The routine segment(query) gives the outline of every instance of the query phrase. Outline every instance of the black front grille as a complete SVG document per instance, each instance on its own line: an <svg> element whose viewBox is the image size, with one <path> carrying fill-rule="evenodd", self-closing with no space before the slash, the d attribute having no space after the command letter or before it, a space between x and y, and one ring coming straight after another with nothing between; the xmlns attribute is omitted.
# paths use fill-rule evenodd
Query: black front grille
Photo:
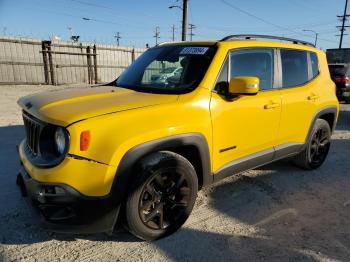
<svg viewBox="0 0 350 262"><path fill-rule="evenodd" d="M42 127L42 123L38 120L32 116L25 112L23 112L23 119L25 128L27 145L31 151L34 155L37 155L39 150L39 139Z"/></svg>

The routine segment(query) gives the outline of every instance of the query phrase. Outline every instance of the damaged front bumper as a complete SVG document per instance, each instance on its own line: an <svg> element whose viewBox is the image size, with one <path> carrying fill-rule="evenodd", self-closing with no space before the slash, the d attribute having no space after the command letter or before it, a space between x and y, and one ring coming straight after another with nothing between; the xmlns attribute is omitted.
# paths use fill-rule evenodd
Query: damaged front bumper
<svg viewBox="0 0 350 262"><path fill-rule="evenodd" d="M98 189L103 188L104 171L108 170L109 166L91 162L84 160L68 159L61 164L62 167L58 167L51 169L36 168L30 162L26 156L23 147L23 141L18 148L21 166L17 178L17 185L21 188L22 195L26 197L37 212L34 213L40 214L42 227L51 231L66 233L96 233L105 232L111 234L117 221L118 216L121 203L121 197L117 194L112 194L112 192L102 196L88 196L75 188L80 186L82 190L94 192Z"/></svg>
<svg viewBox="0 0 350 262"><path fill-rule="evenodd" d="M22 166L15 182L20 188L22 196L27 197L29 201L37 212L41 217L41 224L43 228L56 232L69 233L97 233L101 232L112 233L119 211L119 206L115 206L114 202L111 197L87 197L82 195L74 189L64 184L44 183L39 182L31 178Z"/></svg>

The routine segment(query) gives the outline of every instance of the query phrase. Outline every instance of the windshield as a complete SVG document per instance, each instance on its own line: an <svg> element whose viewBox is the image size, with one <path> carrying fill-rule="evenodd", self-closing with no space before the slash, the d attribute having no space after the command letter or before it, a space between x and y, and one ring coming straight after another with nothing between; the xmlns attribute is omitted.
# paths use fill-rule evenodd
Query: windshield
<svg viewBox="0 0 350 262"><path fill-rule="evenodd" d="M212 60L216 51L216 46L187 46L176 45L172 46L167 46L151 48L143 54L132 64L127 68L115 82L116 86L130 89L142 92L178 94L190 92L196 88L204 76Z"/></svg>

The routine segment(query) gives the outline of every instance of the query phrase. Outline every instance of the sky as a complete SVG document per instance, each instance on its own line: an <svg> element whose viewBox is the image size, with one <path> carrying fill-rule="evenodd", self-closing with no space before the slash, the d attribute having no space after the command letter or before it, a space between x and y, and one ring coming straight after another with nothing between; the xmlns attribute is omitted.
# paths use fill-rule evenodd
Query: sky
<svg viewBox="0 0 350 262"><path fill-rule="evenodd" d="M0 0L0 34L47 39L57 36L64 40L69 39L70 35L80 35L82 42L116 43L115 35L119 32L121 36L120 45L127 46L144 47L147 42L151 46L155 44L155 28L159 26L160 36L159 42L171 41L172 35L172 25L176 27L176 40L181 40L181 30L182 10L178 8L168 9L172 5L181 5L183 0L62 0ZM313 42L315 38L315 33L302 30L313 30L319 34L318 46L324 49L338 47L339 37L335 36L340 33L336 27L341 24L336 15L343 15L345 0L205 0L189 0L188 22L196 25L193 40L212 39L218 39L231 34L264 34L290 37ZM343 47L350 47L350 35L344 37Z"/></svg>

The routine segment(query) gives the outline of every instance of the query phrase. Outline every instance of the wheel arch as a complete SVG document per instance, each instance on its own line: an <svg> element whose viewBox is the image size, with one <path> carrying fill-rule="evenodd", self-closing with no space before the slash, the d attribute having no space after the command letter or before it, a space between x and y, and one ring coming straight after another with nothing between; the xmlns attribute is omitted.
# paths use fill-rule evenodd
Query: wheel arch
<svg viewBox="0 0 350 262"><path fill-rule="evenodd" d="M315 124L317 119L322 119L326 121L329 125L331 129L332 133L335 129L336 123L338 110L337 107L333 106L329 107L323 108L317 112L314 116L311 124L309 129L307 137L305 141L305 145L307 142L311 137L313 128Z"/></svg>
<svg viewBox="0 0 350 262"><path fill-rule="evenodd" d="M203 135L199 133L190 133L186 134L182 134L159 139L151 141L135 146L126 152L118 166L112 189L119 181L120 177L128 175L137 162L145 156L151 153L161 151L170 151L178 154L184 157L191 162L195 169L197 174L200 186L206 185L212 183L211 164L208 143Z"/></svg>
<svg viewBox="0 0 350 262"><path fill-rule="evenodd" d="M181 155L190 161L194 167L198 176L199 188L203 186L211 184L213 181L213 177L211 173L211 164L208 144L204 136L199 133L190 133L186 134L182 134L168 137L151 141L135 146L127 151L122 158L119 164L113 181L110 194L114 200L116 205L121 206L123 203L130 187L133 178L132 173L133 168L142 158L151 153L162 151L171 151ZM117 222L117 216L115 222Z"/></svg>

